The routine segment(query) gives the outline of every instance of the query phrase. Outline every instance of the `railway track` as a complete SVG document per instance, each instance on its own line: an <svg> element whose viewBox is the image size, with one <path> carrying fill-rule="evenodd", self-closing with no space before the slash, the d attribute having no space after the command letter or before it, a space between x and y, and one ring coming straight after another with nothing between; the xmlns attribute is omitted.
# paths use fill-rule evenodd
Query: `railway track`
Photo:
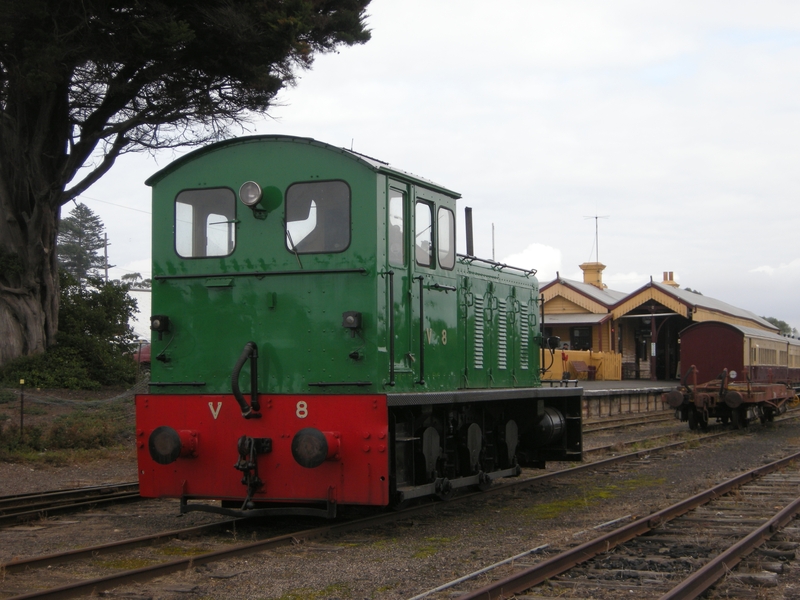
<svg viewBox="0 0 800 600"><path fill-rule="evenodd" d="M133 582L148 580L196 566L338 534L410 518L430 510L441 503L430 503L403 510L384 513L366 518L295 531L243 544L232 544L229 536L214 540L205 536L234 527L242 520L227 521L212 525L168 532L46 556L23 559L0 565L0 572L5 571L9 576L5 582L6 589L18 590L18 594L10 597L16 600L38 598L68 598L89 594ZM712 440L732 432L722 432L693 437L689 440L672 442L662 446L610 457L566 469L498 484L486 491L455 496L449 503L462 502L515 491L530 486L577 474L584 470L617 468L627 462L633 470L642 461L653 460L653 454L679 448L689 443ZM47 572L46 579L64 582L46 589L41 589L43 579L36 575L42 568ZM96 573L83 581L66 581L75 571ZM113 574L98 576L96 572L114 570ZM137 568L122 568L135 563ZM175 559L176 554L185 556ZM78 568L79 560L84 566Z"/></svg>
<svg viewBox="0 0 800 600"><path fill-rule="evenodd" d="M144 581L189 568L269 549L391 522L411 518L442 504L434 503L394 512L384 513L370 517L308 529L300 529L243 544L231 544L231 536L224 533L236 527L240 520L228 521L211 525L159 533L148 536L48 556L27 558L0 565L0 571L7 574L4 584L5 598L10 590L14 598L66 598L90 594L136 581ZM692 435L688 439L606 458L566 469L495 485L489 491L457 496L450 503L506 493L529 486L575 475L585 470L636 469L667 451L737 433L729 430L703 435ZM75 572L88 573L86 580L74 581ZM214 530L223 532L222 537L213 538ZM43 568L46 576L37 575ZM605 450L619 451L617 446ZM43 590L45 581L50 584Z"/></svg>
<svg viewBox="0 0 800 600"><path fill-rule="evenodd" d="M114 504L140 500L138 483L129 482L121 484L94 486L37 493L31 493L0 497L0 526L15 525L48 516L73 512L101 505Z"/></svg>
<svg viewBox="0 0 800 600"><path fill-rule="evenodd" d="M638 413L632 416L596 419L584 422L583 430L583 434L623 428L673 421L677 422L675 418L674 411L659 411L654 414L644 413Z"/></svg>
<svg viewBox="0 0 800 600"><path fill-rule="evenodd" d="M548 547L540 547L515 557L518 567L514 572L497 578L491 584L456 595L457 590L487 570L460 579L415 597L419 600L447 590L449 595L464 600L497 600L524 593L538 598L551 597L612 598L620 596L669 600L696 598L714 585L754 550L766 543L771 546L761 552L759 557L745 565L756 572L731 574L732 586L740 588L749 582L758 585L773 585L776 574L769 572L782 570L777 559L793 557L800 543L783 539L770 540L800 512L800 451L772 463L756 468L657 512L626 524L579 546L545 558L526 568L519 568L519 563L548 551ZM509 561L501 561L496 568L507 568Z"/></svg>

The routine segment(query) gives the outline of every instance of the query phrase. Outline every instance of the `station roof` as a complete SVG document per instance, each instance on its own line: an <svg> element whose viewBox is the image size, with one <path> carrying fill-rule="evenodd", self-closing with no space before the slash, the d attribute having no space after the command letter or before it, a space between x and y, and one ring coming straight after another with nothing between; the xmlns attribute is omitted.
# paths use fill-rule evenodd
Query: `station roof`
<svg viewBox="0 0 800 600"><path fill-rule="evenodd" d="M750 321L765 329L777 332L778 328L763 318L747 310L733 306L725 302L686 290L662 283L651 281L644 286L620 299L613 308L617 308L632 301L638 296L648 296L651 290L661 293L675 300L694 311L700 308Z"/></svg>
<svg viewBox="0 0 800 600"><path fill-rule="evenodd" d="M555 285L560 284L607 307L611 307L627 296L626 292L620 292L606 288L602 289L592 284L564 278L557 278L541 287L540 292L544 292Z"/></svg>
<svg viewBox="0 0 800 600"><path fill-rule="evenodd" d="M601 323L611 318L611 313L562 313L558 314L545 314L544 326L579 325L593 325Z"/></svg>

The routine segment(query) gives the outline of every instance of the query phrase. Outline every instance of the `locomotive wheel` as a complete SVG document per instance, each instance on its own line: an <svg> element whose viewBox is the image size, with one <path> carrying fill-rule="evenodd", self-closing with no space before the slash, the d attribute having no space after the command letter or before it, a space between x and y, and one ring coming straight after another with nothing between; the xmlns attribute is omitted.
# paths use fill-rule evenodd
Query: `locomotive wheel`
<svg viewBox="0 0 800 600"><path fill-rule="evenodd" d="M481 472L479 475L479 483L477 486L478 490L485 491L492 487L492 481L488 474Z"/></svg>
<svg viewBox="0 0 800 600"><path fill-rule="evenodd" d="M436 497L443 501L449 500L453 497L454 493L454 489L451 484L446 478L441 481L437 487Z"/></svg>

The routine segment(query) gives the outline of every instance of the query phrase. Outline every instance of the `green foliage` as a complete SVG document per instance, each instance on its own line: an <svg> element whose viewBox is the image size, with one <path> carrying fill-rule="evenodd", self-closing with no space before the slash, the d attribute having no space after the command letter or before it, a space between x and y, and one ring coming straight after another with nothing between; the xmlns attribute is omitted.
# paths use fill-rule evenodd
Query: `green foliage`
<svg viewBox="0 0 800 600"><path fill-rule="evenodd" d="M282 88L295 84L297 71L310 67L316 54L336 51L340 46L364 43L371 37L364 21L369 0L294 0L286 2L254 0L114 0L1 0L0 9L0 169L2 175L4 232L0 245L8 255L22 257L22 283L0 269L0 303L11 298L9 317L18 327L0 337L0 362L53 344L54 331L41 326L58 322L57 306L52 300L56 285L52 254L59 208L86 191L112 168L117 158L124 153L199 145L229 137L259 113L265 113Z"/></svg>
<svg viewBox="0 0 800 600"><path fill-rule="evenodd" d="M130 284L131 288L147 289L151 289L152 285L152 280L149 278L143 279L141 274L137 272L122 275L120 282Z"/></svg>
<svg viewBox="0 0 800 600"><path fill-rule="evenodd" d="M694 293L700 295L702 295L702 293L697 290L694 290L688 287L685 288L685 292L686 291Z"/></svg>
<svg viewBox="0 0 800 600"><path fill-rule="evenodd" d="M98 252L105 246L104 231L104 226L100 218L84 204L78 203L68 216L60 220L57 246L59 266L83 285L90 276L99 276L99 271L105 267L105 258Z"/></svg>
<svg viewBox="0 0 800 600"><path fill-rule="evenodd" d="M79 411L68 415L57 418L49 428L46 438L46 445L48 449L92 449L110 446L123 441L128 433L132 433L127 426L120 425L119 421L114 419L110 411L90 412Z"/></svg>
<svg viewBox="0 0 800 600"><path fill-rule="evenodd" d="M128 295L129 285L113 281L106 283L98 279L87 279L91 287L81 287L76 279L67 273L61 273L61 310L57 343L45 353L18 359L7 364L0 372L0 378L10 385L15 385L23 378L29 386L49 388L96 389L105 386L131 383L135 380L136 366L127 354L135 337L128 323L136 310L136 301Z"/></svg>
<svg viewBox="0 0 800 600"><path fill-rule="evenodd" d="M779 328L781 335L797 335L798 332L796 328L793 327L784 321L773 317L762 317L767 321Z"/></svg>

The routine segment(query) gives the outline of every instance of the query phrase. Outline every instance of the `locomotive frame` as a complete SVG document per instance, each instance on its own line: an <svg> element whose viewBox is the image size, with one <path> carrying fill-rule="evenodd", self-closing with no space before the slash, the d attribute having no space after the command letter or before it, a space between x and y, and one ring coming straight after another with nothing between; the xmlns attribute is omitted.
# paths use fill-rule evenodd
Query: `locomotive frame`
<svg viewBox="0 0 800 600"><path fill-rule="evenodd" d="M519 475L522 466L543 467L547 460L582 460L581 388L541 388L539 353L549 346L541 333L536 272L456 253L456 192L368 157L303 137L256 136L222 142L187 154L146 181L153 189L153 291L151 392L136 397L140 491L144 497L180 497L182 511L203 510L235 515L306 514L333 517L340 505L388 506L421 496L447 497L460 487L487 487L495 478ZM243 393L241 380L251 382Z"/></svg>

